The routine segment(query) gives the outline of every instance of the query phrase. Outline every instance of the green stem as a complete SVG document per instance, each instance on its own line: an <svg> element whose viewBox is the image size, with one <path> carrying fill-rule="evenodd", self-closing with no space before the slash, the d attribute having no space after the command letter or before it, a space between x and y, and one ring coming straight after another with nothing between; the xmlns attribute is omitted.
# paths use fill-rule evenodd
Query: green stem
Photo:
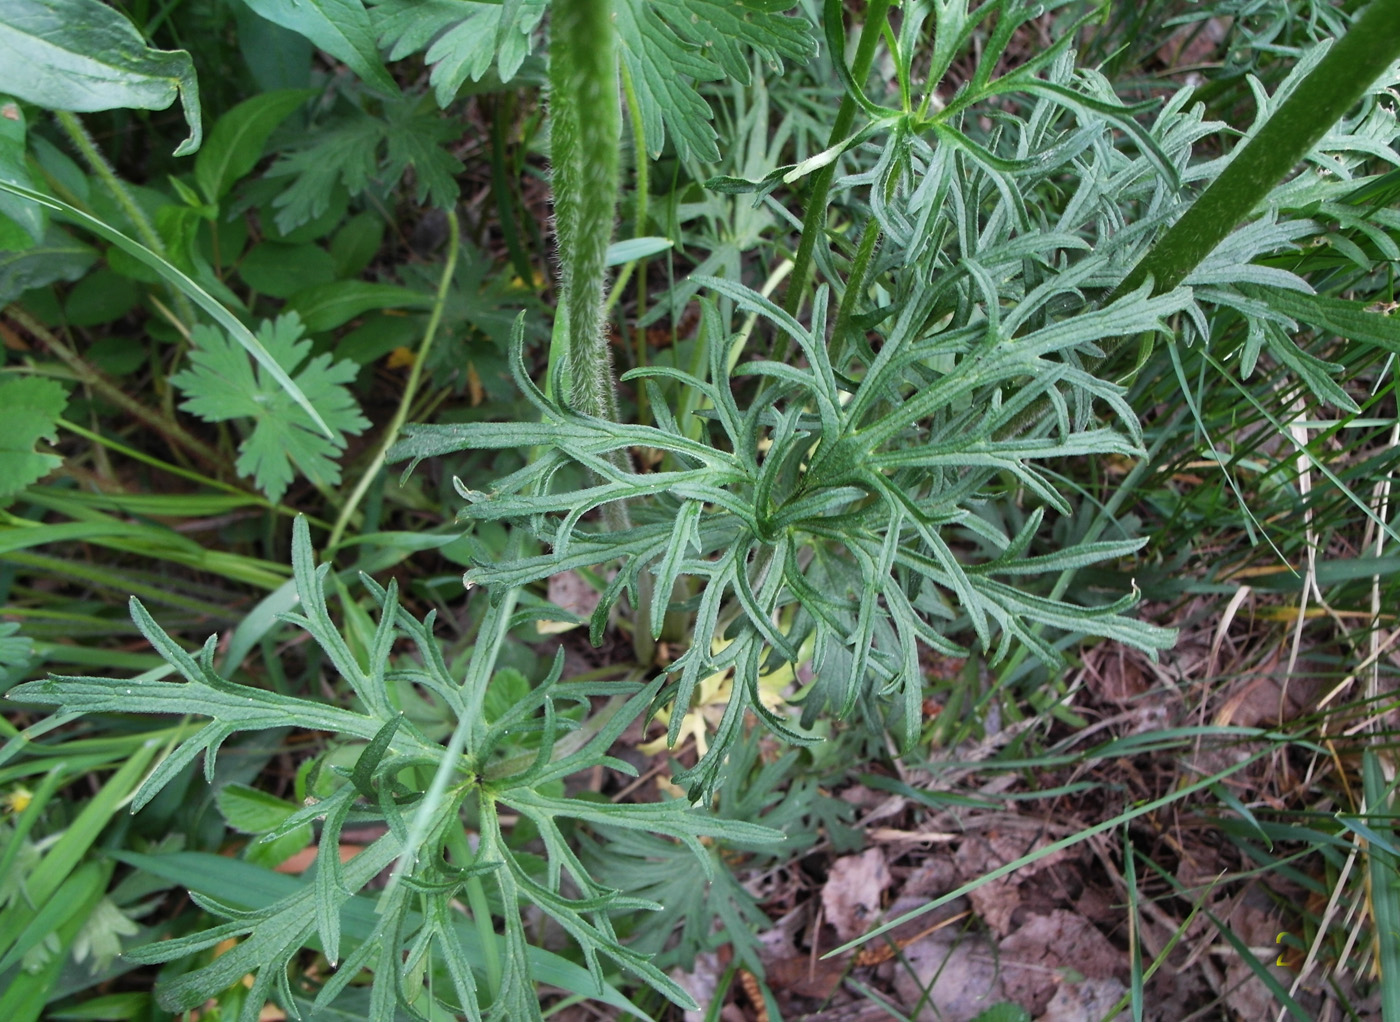
<svg viewBox="0 0 1400 1022"><path fill-rule="evenodd" d="M499 998L503 973L497 936L484 886L479 876L472 876L466 881L465 888L473 920L483 952L487 989L493 1003Z"/></svg>
<svg viewBox="0 0 1400 1022"><path fill-rule="evenodd" d="M534 271L525 248L521 243L518 223L515 213L515 197L510 185L504 156L509 150L507 135L506 97L494 103L492 119L492 143L490 157L492 187L502 231L516 273L527 290L536 292Z"/></svg>
<svg viewBox="0 0 1400 1022"><path fill-rule="evenodd" d="M845 290L841 299L832 333L831 346L832 351L831 360L834 365L843 365L849 343L847 337L852 328L852 319L867 285L870 264L881 233L878 222L872 217L866 224L850 269Z"/></svg>
<svg viewBox="0 0 1400 1022"><path fill-rule="evenodd" d="M637 237L646 236L649 213L649 162L651 157L646 148L646 134L640 106L630 74L623 65L621 78L633 140L635 175L635 207L633 233ZM647 304L647 261L643 259L635 262L637 278L637 303L636 318L639 323L645 316ZM646 328L639 325L634 329L635 365L640 368L648 363ZM637 423L644 425L649 422L646 387L637 387Z"/></svg>
<svg viewBox="0 0 1400 1022"><path fill-rule="evenodd" d="M167 255L163 240L146 214L137 203L124 182L119 178L78 117L67 111L55 111L55 117L81 156L106 188L131 222L145 245L164 259ZM171 288L173 298L185 323L195 323L195 313L188 300L177 289Z"/></svg>
<svg viewBox="0 0 1400 1022"><path fill-rule="evenodd" d="M1353 25L1273 113L1254 136L1238 149L1228 165L1186 212L1144 256L1102 304L1107 304L1152 279L1154 295L1177 287L1245 219L1265 200L1272 188L1298 165L1336 122L1353 106L1400 55L1400 0L1374 0ZM1049 403L1043 399L1031 404L1001 432L1003 436L1017 434L1042 417ZM1087 371L1096 372L1112 359L1129 338L1114 338L1102 342L1103 357L1084 360Z"/></svg>
<svg viewBox="0 0 1400 1022"><path fill-rule="evenodd" d="M421 382L424 368L440 325L451 283L454 276L460 242L459 222L454 209L447 212L449 232L448 248L443 270L429 320L398 406L393 417L369 466L361 473L354 489L338 515L327 543L327 552L335 548L343 535L349 522L368 490L383 468L387 452L397 440L405 423Z"/></svg>
<svg viewBox="0 0 1400 1022"><path fill-rule="evenodd" d="M796 316L802 303L817 239L825 230L828 192L836 174L836 160L813 175L799 246L793 261L793 271L785 297L784 308L791 316ZM880 37L886 22L891 0L870 0L851 70L852 77L858 83L863 82L869 73ZM852 96L845 95L842 100L828 138L827 147L835 145L850 135L858 105ZM785 361L790 341L785 338L780 344L782 350L774 354L778 361ZM832 53L832 60L844 60L844 54Z"/></svg>
<svg viewBox="0 0 1400 1022"><path fill-rule="evenodd" d="M577 412L615 422L619 416L615 384L605 328L606 251L612 236L620 174L621 121L616 33L609 0L556 0L552 8L550 86L552 179L560 269L561 303L567 316L566 352L569 384L565 400ZM626 531L631 525L625 502L615 501L601 509L610 532ZM637 623L633 628L634 649L640 662L649 663L655 649L646 626ZM639 574L637 622L645 621L651 597L651 578L645 571ZM627 457L624 451L616 455L620 465Z"/></svg>
<svg viewBox="0 0 1400 1022"><path fill-rule="evenodd" d="M1114 294L1130 292L1151 277L1157 294L1178 286L1267 195L1271 189L1305 158L1328 130L1349 110L1400 55L1400 0L1374 0L1349 30L1329 51L1252 138L1237 151L1226 168L1191 207L1136 265Z"/></svg>
<svg viewBox="0 0 1400 1022"><path fill-rule="evenodd" d="M616 395L603 313L606 250L612 237L619 178L621 127L615 33L608 0L557 0L553 7L550 78L552 176L559 252L562 301L568 314L569 405L583 414L617 421Z"/></svg>

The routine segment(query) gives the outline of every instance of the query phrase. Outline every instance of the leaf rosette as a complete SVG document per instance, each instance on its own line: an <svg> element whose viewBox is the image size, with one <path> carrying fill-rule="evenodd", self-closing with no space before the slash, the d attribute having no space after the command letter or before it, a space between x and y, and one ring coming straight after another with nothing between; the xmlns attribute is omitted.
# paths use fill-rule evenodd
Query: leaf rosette
<svg viewBox="0 0 1400 1022"><path fill-rule="evenodd" d="M688 707L701 678L732 669L735 691L701 761L677 777L698 801L712 794L727 750L740 733L746 707L789 742L806 742L802 729L764 704L759 680L776 663L793 663L810 640L814 680L794 696L806 729L828 708L840 717L892 697L891 715L908 744L917 737L923 688L920 648L964 656L971 651L952 637L968 631L995 663L1018 641L1051 665L1065 660L1045 631L1107 637L1151 652L1172 642L1173 632L1126 617L1136 592L1093 607L1035 595L1020 580L1126 557L1142 546L1138 540L1087 543L1029 556L1046 510L1068 512L1069 506L1040 466L1050 458L1139 453L1137 424L1118 387L1078 367L1079 356L1103 338L1158 332L1191 301L1188 288L1152 298L1145 287L1104 307L1030 325L1034 315L1100 267L1087 259L1002 316L991 272L967 260L955 275L983 313L959 328L896 327L859 375L834 369L827 354L824 295L808 327L746 287L714 278L702 283L730 305L766 319L800 347L802 366L755 359L730 367L731 349L717 301L703 301L698 346L709 354L707 378L665 366L625 374L650 388L656 426L622 425L576 413L547 397L527 375L518 329L512 358L517 383L540 413L541 422L411 426L389 457L419 459L465 449L536 447L540 456L484 493L459 484L463 520L512 520L533 532L549 552L473 566L464 581L501 592L565 571L622 559L590 621L596 643L625 592L638 607L638 580L648 571L657 597L641 626L660 637L668 610L693 614L690 648L666 669L671 680L661 697ZM1035 507L1014 532L980 512L992 491L1018 487ZM624 531L597 528L591 514L613 501L627 501L634 525ZM1011 429L1021 411L1044 399L1052 410L1046 421L1020 433ZM645 450L662 454L660 469L642 472L617 454ZM670 411L659 380L675 381L685 398L682 418ZM1094 401L1112 410L1121 431L1087 421ZM586 486L561 485L569 463L589 470ZM676 742L683 714L671 713L669 741ZM741 408L735 392L752 395Z"/></svg>

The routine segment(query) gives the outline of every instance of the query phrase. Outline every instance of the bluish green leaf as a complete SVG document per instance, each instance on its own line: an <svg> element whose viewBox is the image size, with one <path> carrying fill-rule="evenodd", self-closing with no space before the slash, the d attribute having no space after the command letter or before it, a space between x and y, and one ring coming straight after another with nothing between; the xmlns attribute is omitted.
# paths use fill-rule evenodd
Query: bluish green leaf
<svg viewBox="0 0 1400 1022"><path fill-rule="evenodd" d="M0 91L49 109L86 112L125 108L161 110L180 98L191 134L174 152L178 157L197 151L203 138L197 81L188 52L151 50L128 19L99 0L7 0L0 9Z"/></svg>

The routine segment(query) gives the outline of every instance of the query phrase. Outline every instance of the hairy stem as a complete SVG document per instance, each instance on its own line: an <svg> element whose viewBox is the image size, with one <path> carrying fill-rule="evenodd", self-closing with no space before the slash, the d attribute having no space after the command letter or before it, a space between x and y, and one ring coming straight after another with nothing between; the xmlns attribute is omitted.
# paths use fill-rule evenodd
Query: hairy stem
<svg viewBox="0 0 1400 1022"><path fill-rule="evenodd" d="M621 128L615 33L608 0L555 0L551 42L551 156L562 303L566 308L569 326L567 352L570 385L565 400L580 413L617 420L616 396L603 312L606 251L612 236L619 179Z"/></svg>
<svg viewBox="0 0 1400 1022"><path fill-rule="evenodd" d="M132 223L144 244L161 257L168 257L163 240L146 214L135 200L124 182L119 178L78 117L68 111L56 111L54 116L79 153ZM170 290L184 324L193 324L196 320L194 309L187 298L172 286Z"/></svg>
<svg viewBox="0 0 1400 1022"><path fill-rule="evenodd" d="M557 0L552 8L550 96L552 179L560 269L561 301L569 319L565 356L570 380L564 400L577 412L614 421L618 420L616 389L605 327L606 251L613 232L620 175L621 118L616 36L609 0ZM652 597L651 577L644 571L639 574L636 622L632 630L634 650L640 662L650 663L655 646L645 626ZM615 532L631 528L625 503L617 500L602 509L608 528Z"/></svg>
<svg viewBox="0 0 1400 1022"><path fill-rule="evenodd" d="M630 76L624 66L622 78L633 142L635 174L635 206L633 234L638 237L646 235L649 212L649 154L646 148L646 136L639 102ZM648 295L646 286L647 260L643 259L635 263L637 279L637 304L636 317L639 322L645 315ZM647 332L645 327L638 325L635 330L635 365L642 368L647 362ZM638 421L641 425L649 422L646 388L637 389Z"/></svg>

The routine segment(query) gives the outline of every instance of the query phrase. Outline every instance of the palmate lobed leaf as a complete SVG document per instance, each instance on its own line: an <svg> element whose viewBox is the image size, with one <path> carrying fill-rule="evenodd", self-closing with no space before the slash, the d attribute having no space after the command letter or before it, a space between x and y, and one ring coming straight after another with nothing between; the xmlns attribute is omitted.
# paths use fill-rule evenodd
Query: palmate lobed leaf
<svg viewBox="0 0 1400 1022"><path fill-rule="evenodd" d="M356 197L372 186L393 187L412 169L416 186L416 200L442 207L450 206L459 193L455 178L464 166L443 144L459 138L460 130L434 109L428 96L405 95L383 101L371 109L367 104L343 109L286 147L265 176L270 179L291 178L287 188L273 199L278 228L286 233L325 213L338 186Z"/></svg>
<svg viewBox="0 0 1400 1022"><path fill-rule="evenodd" d="M259 368L253 368L242 349L215 327L195 327L189 367L174 376L171 382L187 396L180 407L210 422L251 419L254 427L240 445L237 471L251 476L272 501L279 501L294 477L293 465L318 485L338 484L341 472L336 459L345 446L345 434L360 434L369 424L347 386L359 370L349 359L333 364L331 355L323 353L307 360L312 342L302 337L303 327L295 313L286 313L274 322L264 321L258 332L260 341L275 360L294 380L334 433L330 438L317 431L302 409Z"/></svg>

